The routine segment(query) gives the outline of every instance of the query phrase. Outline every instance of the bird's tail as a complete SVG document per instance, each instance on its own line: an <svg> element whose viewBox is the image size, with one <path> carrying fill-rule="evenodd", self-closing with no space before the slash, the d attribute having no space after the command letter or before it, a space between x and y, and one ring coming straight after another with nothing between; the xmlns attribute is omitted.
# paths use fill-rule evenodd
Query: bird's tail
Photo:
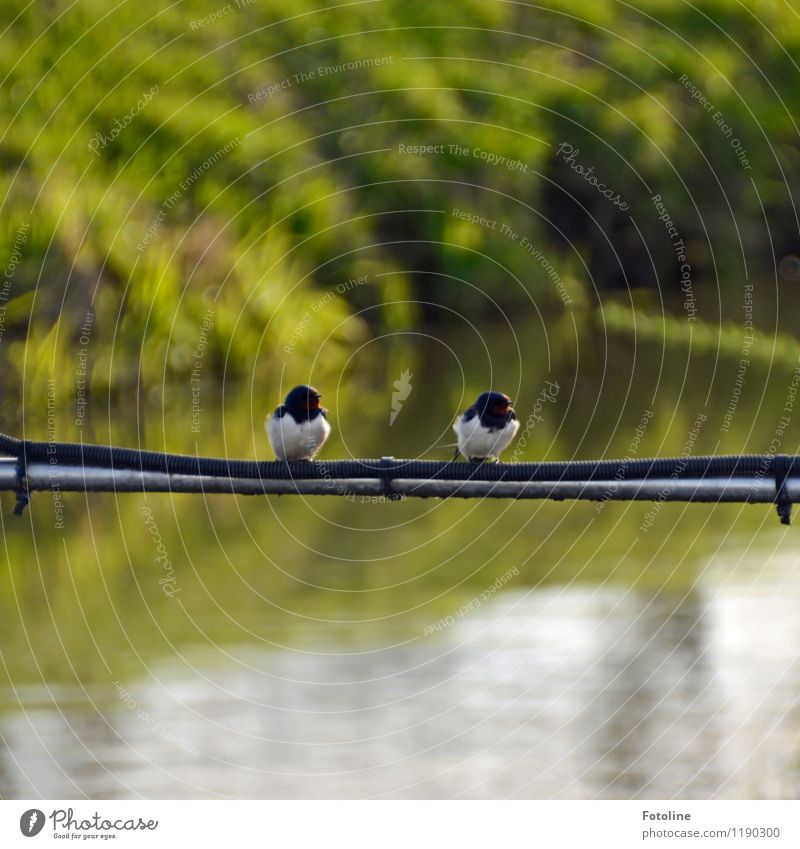
<svg viewBox="0 0 800 849"><path fill-rule="evenodd" d="M422 452L420 456L423 457L431 453L450 448L455 448L455 452L453 456L454 461L459 457L459 451L456 443L441 443L430 447L430 448Z"/></svg>

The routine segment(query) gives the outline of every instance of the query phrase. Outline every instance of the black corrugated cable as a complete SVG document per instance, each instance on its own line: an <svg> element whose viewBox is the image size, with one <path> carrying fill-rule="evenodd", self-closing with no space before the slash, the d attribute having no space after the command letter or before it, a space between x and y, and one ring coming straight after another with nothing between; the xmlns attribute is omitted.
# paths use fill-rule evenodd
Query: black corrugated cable
<svg viewBox="0 0 800 849"><path fill-rule="evenodd" d="M755 454L685 457L509 463L483 463L385 458L324 461L256 461L183 455L91 444L27 441L0 434L0 454L15 457L28 464L39 461L57 465L128 469L173 474L259 479L325 479L379 478L385 481L400 478L498 482L613 480L622 473L626 479L671 478L707 478L735 476L765 478L800 474L800 456Z"/></svg>

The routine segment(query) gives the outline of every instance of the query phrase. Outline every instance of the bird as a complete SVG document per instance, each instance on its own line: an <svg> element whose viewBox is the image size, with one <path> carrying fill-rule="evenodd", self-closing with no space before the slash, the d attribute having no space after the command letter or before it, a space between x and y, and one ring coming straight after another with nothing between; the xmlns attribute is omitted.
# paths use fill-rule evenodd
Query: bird
<svg viewBox="0 0 800 849"><path fill-rule="evenodd" d="M284 403L278 406L272 414L268 416L265 425L269 441L277 459L281 461L300 460L312 460L322 447L331 433L331 426L327 419L327 410L320 406L321 393L313 387L306 385L300 385L293 388L286 397Z"/></svg>
<svg viewBox="0 0 800 849"><path fill-rule="evenodd" d="M499 461L499 456L512 442L519 428L519 424L510 397L501 392L489 391L480 394L476 400L453 425L457 438L457 448L453 458L457 459L460 453L469 461L481 461L491 458Z"/></svg>

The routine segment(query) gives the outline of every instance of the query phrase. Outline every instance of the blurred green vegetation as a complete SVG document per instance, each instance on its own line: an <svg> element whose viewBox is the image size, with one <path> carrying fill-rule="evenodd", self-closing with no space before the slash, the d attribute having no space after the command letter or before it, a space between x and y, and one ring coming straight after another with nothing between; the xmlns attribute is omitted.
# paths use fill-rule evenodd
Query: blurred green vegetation
<svg viewBox="0 0 800 849"><path fill-rule="evenodd" d="M799 252L797 215L800 18L789 4L703 0L688 6L662 0L522 3L464 0L456 4L393 0L327 6L302 0L105 4L95 0L36 4L4 0L0 33L0 225L7 258L19 253L2 303L0 429L10 433L242 456L268 457L262 421L285 387L307 379L322 387L336 430L325 456L449 456L453 415L489 384L513 393L524 423L547 379L563 387L518 459L623 456L645 411L654 413L639 455L679 453L699 412L708 415L696 452L763 451L773 437L798 355L797 264L776 262ZM615 580L649 592L690 592L709 553L776 520L769 508L663 505L653 531L639 531L648 505L411 502L376 506L333 500L148 497L183 592L165 597L138 496L66 496L66 527L55 531L49 496L39 493L23 520L9 518L10 500L3 502L4 568L0 576L0 643L6 680L104 680L195 643L296 640L308 622L332 623L338 637L376 627L384 639L413 638L516 565L521 583ZM743 338L744 285L753 285L753 356L731 428L720 427L734 390ZM674 242L651 199L658 193L687 249L697 321L688 322ZM406 368L415 375L413 395L390 431L391 382ZM563 144L631 209L614 205L557 153ZM85 423L76 406L84 363L89 375ZM797 425L791 425L782 447L797 451ZM747 154L743 164L720 119ZM455 209L486 220L483 225L452 214Z"/></svg>
<svg viewBox="0 0 800 849"><path fill-rule="evenodd" d="M798 140L800 19L788 4L707 0L691 5L652 0L631 6L605 0L527 4L465 0L456 5L389 0L328 7L302 0L231 4L54 2L42 6L8 0L0 44L3 237L11 245L21 224L31 228L9 295L4 344L9 388L51 372L65 379L87 309L96 315L91 347L91 388L129 393L138 381L187 376L203 316L214 303L214 330L203 368L276 386L282 367L280 353L301 317L348 277L369 277L319 309L297 343L298 362L330 340L321 375L337 375L351 344L372 329L447 321L449 308L487 319L500 309L563 310L553 279L519 242L526 237L554 267L575 309L597 306L606 291L643 286L670 304L680 297L679 263L650 197L658 192L688 250L699 315L715 324L722 311L737 313L742 280L758 281L762 324L771 330L777 259L799 251L797 216ZM557 155L564 142L579 152L578 161L628 202L634 222ZM497 223L493 229L453 217L454 207ZM400 153L400 146L439 145L431 154Z"/></svg>

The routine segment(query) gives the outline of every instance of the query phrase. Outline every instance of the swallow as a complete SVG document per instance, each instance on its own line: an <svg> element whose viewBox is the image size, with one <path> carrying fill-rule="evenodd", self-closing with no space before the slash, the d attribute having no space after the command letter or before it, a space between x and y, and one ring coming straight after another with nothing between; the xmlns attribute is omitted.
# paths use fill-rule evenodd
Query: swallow
<svg viewBox="0 0 800 849"><path fill-rule="evenodd" d="M453 428L457 436L457 448L453 460L460 454L470 461L480 461L490 458L499 459L499 455L510 445L520 427L510 398L502 393L492 391L481 393L476 400L454 424Z"/></svg>
<svg viewBox="0 0 800 849"><path fill-rule="evenodd" d="M331 426L327 420L327 410L320 406L321 393L309 385L298 385L289 392L284 402L266 419L265 426L269 440L277 459L282 461L299 460L312 460L322 447L331 433Z"/></svg>

